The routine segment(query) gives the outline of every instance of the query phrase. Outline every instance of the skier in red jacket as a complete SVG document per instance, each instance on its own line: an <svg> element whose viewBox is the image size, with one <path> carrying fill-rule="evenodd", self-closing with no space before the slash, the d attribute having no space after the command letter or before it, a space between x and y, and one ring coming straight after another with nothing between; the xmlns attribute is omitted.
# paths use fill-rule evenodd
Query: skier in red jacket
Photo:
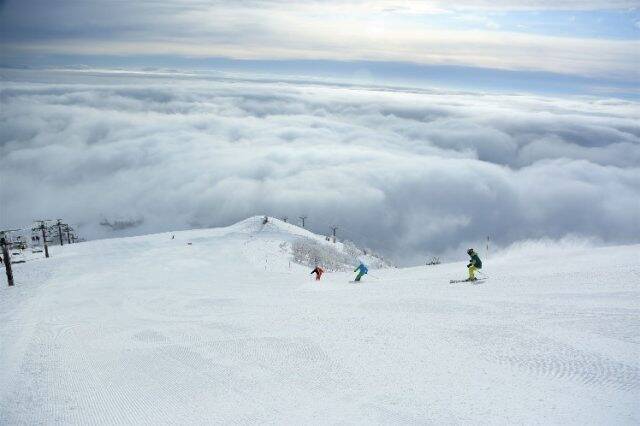
<svg viewBox="0 0 640 426"><path fill-rule="evenodd" d="M323 270L323 269L318 266L316 266L314 270L310 273L312 274L316 273L316 280L320 280L321 277L324 271Z"/></svg>

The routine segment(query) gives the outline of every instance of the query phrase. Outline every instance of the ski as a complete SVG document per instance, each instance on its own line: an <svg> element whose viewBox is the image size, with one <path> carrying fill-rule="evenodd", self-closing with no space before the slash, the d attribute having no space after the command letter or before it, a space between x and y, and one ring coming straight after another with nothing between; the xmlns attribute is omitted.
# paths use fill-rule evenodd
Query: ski
<svg viewBox="0 0 640 426"><path fill-rule="evenodd" d="M468 279L456 280L450 280L450 284L459 283L464 283L468 282L469 283L478 283L486 280L488 278L479 278L477 279L472 281Z"/></svg>

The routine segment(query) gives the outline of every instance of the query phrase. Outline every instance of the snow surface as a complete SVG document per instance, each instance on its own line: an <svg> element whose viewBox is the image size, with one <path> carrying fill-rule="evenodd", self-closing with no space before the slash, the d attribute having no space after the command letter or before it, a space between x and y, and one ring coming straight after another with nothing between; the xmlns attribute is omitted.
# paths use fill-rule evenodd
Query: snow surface
<svg viewBox="0 0 640 426"><path fill-rule="evenodd" d="M290 262L290 255L283 247L297 237L320 238L290 224L261 227L256 217L230 227L165 234L97 241L51 248L52 257L14 265L15 288L7 288L3 270L0 291L0 424L200 424L223 423L350 424L640 424L640 246L595 248L528 244L483 260L489 279L482 284L449 284L449 279L465 277L465 262L412 268L371 270L361 284L350 284L353 273L327 273L319 283L312 280L310 269Z"/></svg>

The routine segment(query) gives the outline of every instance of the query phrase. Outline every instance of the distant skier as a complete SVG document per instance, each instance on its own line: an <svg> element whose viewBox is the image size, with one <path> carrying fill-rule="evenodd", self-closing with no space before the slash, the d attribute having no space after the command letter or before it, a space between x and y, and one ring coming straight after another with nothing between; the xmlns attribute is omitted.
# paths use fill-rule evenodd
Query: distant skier
<svg viewBox="0 0 640 426"><path fill-rule="evenodd" d="M324 270L318 266L316 266L314 270L310 273L312 274L316 273L316 280L320 280L322 275L324 272Z"/></svg>
<svg viewBox="0 0 640 426"><path fill-rule="evenodd" d="M359 281L361 280L362 276L363 276L368 273L368 269L367 268L363 263L359 263L361 264L354 270L354 272L358 272L358 275L356 276L354 281L358 282Z"/></svg>
<svg viewBox="0 0 640 426"><path fill-rule="evenodd" d="M466 253L471 257L468 266L467 264L469 275L468 281L476 281L477 279L475 276L475 271L482 269L482 263L479 257L475 251L471 247Z"/></svg>

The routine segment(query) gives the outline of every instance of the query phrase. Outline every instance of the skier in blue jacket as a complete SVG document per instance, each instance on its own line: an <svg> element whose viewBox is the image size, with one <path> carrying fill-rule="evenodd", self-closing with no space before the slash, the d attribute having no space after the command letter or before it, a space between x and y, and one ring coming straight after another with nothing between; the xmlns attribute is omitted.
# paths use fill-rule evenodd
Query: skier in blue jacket
<svg viewBox="0 0 640 426"><path fill-rule="evenodd" d="M362 276L363 276L368 273L368 270L366 266L362 263L360 263L360 264L354 271L354 272L358 272L358 274L355 279L356 282L361 280Z"/></svg>

